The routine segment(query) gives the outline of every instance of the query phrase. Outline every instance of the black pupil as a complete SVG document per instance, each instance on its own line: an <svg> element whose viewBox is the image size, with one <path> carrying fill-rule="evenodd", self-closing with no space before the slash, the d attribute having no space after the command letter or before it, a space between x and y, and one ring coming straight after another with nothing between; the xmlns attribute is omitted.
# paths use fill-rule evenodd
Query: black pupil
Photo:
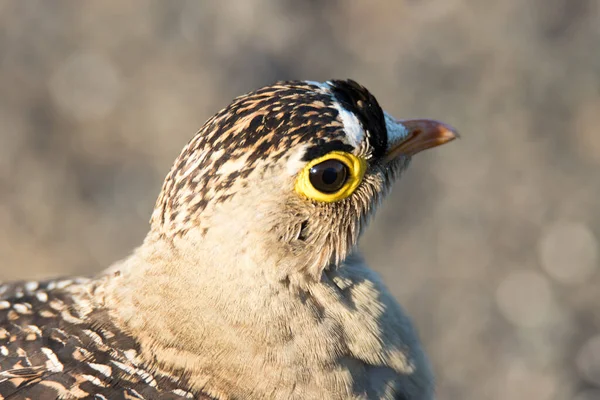
<svg viewBox="0 0 600 400"><path fill-rule="evenodd" d="M325 184L330 185L334 184L337 179L338 175L338 171L336 169L332 168L328 168L323 171L322 175L322 179Z"/></svg>
<svg viewBox="0 0 600 400"><path fill-rule="evenodd" d="M310 170L309 179L314 188L324 193L334 193L343 187L347 179L347 166L342 162L338 160L328 160L314 166Z"/></svg>

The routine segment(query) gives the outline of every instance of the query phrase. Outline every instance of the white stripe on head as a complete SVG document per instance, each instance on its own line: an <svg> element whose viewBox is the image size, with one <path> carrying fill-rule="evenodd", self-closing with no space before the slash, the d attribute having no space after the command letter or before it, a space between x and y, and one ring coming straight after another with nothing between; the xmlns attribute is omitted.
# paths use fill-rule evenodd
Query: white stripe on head
<svg viewBox="0 0 600 400"><path fill-rule="evenodd" d="M355 114L345 109L331 92L331 86L329 81L322 83L314 81L304 81L307 83L318 87L322 91L328 93L331 97L334 106L338 112L345 132L351 145L356 148L362 143L365 138L365 132L361 124Z"/></svg>
<svg viewBox="0 0 600 400"><path fill-rule="evenodd" d="M386 112L384 112L386 126L388 139L388 148L399 142L407 137L409 133L407 129L402 124L398 122L390 115Z"/></svg>
<svg viewBox="0 0 600 400"><path fill-rule="evenodd" d="M365 132L361 124L355 114L347 110L334 98L333 103L334 107L338 110L339 116L343 125L343 128L349 140L351 145L356 148L362 143L365 138Z"/></svg>

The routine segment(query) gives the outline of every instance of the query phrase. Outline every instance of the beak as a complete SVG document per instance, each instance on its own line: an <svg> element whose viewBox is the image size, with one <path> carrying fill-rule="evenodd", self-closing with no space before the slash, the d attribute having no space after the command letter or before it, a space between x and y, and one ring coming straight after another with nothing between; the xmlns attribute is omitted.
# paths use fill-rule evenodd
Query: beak
<svg viewBox="0 0 600 400"><path fill-rule="evenodd" d="M388 150L385 156L386 161L391 161L401 155L407 156L411 156L424 150L435 147L449 142L459 137L458 132L450 126L438 121L425 119L417 119L413 120L401 120L395 121L396 126L391 131L388 125L388 132L392 133L388 138ZM397 134L402 131L401 135Z"/></svg>

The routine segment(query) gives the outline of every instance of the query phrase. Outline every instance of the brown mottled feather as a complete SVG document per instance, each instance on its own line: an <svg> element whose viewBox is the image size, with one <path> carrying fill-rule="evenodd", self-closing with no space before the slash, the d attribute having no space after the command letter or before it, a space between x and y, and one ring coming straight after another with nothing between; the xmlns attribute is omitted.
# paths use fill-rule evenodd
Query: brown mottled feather
<svg viewBox="0 0 600 400"><path fill-rule="evenodd" d="M137 361L138 346L134 339L114 326L104 310L92 304L93 282L81 279L76 281L64 280L40 283L34 282L8 284L0 286L0 399L173 399L210 399L210 397L189 391L185 379L148 369Z"/></svg>

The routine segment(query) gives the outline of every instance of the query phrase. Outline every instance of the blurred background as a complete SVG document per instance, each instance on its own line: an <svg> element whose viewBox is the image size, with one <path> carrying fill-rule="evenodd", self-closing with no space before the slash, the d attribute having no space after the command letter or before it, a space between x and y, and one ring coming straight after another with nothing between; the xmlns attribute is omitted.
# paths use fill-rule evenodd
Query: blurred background
<svg viewBox="0 0 600 400"><path fill-rule="evenodd" d="M279 79L353 78L370 88L385 109L399 118L430 117L448 122L462 131L462 140L418 156L379 214L361 243L369 263L381 274L415 320L436 369L439 399L600 400L600 2L593 0L470 1L466 0L341 1L233 0L227 2L114 0L88 1L0 0L0 280L95 273L121 258L142 241L161 182L181 148L206 119L238 95Z"/></svg>

